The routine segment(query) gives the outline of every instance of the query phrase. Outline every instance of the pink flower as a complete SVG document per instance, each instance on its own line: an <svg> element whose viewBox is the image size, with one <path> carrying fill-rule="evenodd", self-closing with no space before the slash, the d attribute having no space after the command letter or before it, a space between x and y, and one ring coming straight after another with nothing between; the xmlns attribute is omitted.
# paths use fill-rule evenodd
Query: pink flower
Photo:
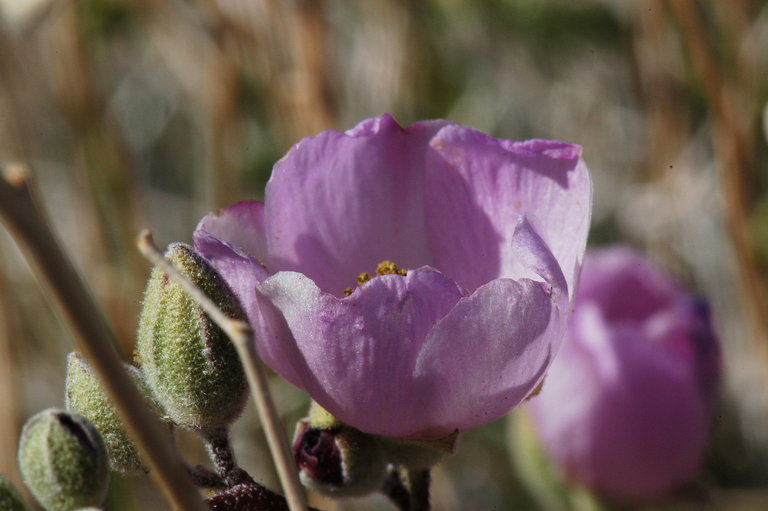
<svg viewBox="0 0 768 511"><path fill-rule="evenodd" d="M711 328L706 307L686 293L637 253L625 248L614 247L587 253L572 321L561 352L549 371L542 393L530 403L538 433L546 450L567 476L609 496L632 499L656 497L694 478L698 473L708 434L712 399L720 376L720 348Z"/></svg>
<svg viewBox="0 0 768 511"><path fill-rule="evenodd" d="M543 140L516 142L498 139L448 121L423 121L402 129L389 114L364 121L347 132L326 131L298 143L275 166L266 190L266 203L244 202L206 216L195 230L195 248L217 268L238 295L257 334L258 351L269 366L341 420L365 432L395 437L437 436L476 427L505 414L538 384L559 348L585 246L591 211L591 181L577 145ZM392 261L387 271L373 272L382 261ZM363 271L374 275L357 286L357 278Z"/></svg>

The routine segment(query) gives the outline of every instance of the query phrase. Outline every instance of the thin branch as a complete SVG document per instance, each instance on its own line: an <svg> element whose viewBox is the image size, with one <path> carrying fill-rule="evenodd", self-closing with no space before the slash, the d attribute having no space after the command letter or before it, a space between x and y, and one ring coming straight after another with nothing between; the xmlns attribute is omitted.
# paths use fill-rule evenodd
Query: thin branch
<svg viewBox="0 0 768 511"><path fill-rule="evenodd" d="M410 493L410 511L430 511L431 507L430 500L430 494L431 474L429 469L421 470L407 470L407 476Z"/></svg>
<svg viewBox="0 0 768 511"><path fill-rule="evenodd" d="M755 338L764 355L768 354L768 317L765 313L768 308L768 293L752 249L749 229L749 184L748 177L753 164L749 149L748 134L736 111L729 86L722 74L713 49L707 37L704 21L698 3L686 0L667 0L675 14L695 71L700 79L712 113L713 127L713 143L718 161L726 205L726 223L737 260L743 299L756 334Z"/></svg>
<svg viewBox="0 0 768 511"><path fill-rule="evenodd" d="M396 468L392 466L380 490L380 492L384 495L401 511L411 511L411 500L410 493L403 483L400 471Z"/></svg>
<svg viewBox="0 0 768 511"><path fill-rule="evenodd" d="M90 362L136 443L167 500L177 509L203 511L205 507L183 464L167 437L161 433L161 427L126 372L115 348L116 342L112 331L73 265L60 246L43 214L37 207L32 188L30 173L26 167L14 165L3 167L0 179L0 214L16 239L22 242L28 260L34 268L36 276L75 336L79 348Z"/></svg>
<svg viewBox="0 0 768 511"><path fill-rule="evenodd" d="M289 507L292 511L307 510L307 501L300 482L289 444L270 393L265 371L256 351L251 328L246 322L230 318L223 313L210 298L203 293L197 286L184 276L165 258L155 244L149 231L145 230L137 237L137 246L142 253L151 263L160 268L186 291L193 299L230 338L235 346L242 362L267 439Z"/></svg>
<svg viewBox="0 0 768 511"><path fill-rule="evenodd" d="M205 441L206 449L212 462L217 474L226 482L227 487L231 487L243 483L254 482L249 474L237 464L231 444L229 436L229 432L227 428L217 428L209 430L202 430L201 433Z"/></svg>

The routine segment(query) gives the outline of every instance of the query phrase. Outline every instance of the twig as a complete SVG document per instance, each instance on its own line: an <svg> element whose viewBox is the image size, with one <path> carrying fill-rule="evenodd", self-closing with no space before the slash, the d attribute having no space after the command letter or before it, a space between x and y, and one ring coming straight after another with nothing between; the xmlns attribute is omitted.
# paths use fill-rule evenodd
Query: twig
<svg viewBox="0 0 768 511"><path fill-rule="evenodd" d="M0 179L0 213L13 234L24 246L28 260L35 269L35 275L47 291L78 341L78 346L92 365L151 470L150 474L155 478L166 498L174 507L185 511L205 509L197 491L172 445L161 432L160 426L128 375L115 348L115 339L112 331L71 262L60 246L43 214L36 206L29 171L20 165L3 167Z"/></svg>
<svg viewBox="0 0 768 511"><path fill-rule="evenodd" d="M287 501L284 497L273 492L256 483L251 482L237 485L213 496L207 499L206 503L211 511L252 511L256 510L271 511L288 511L289 509ZM319 511L315 508L309 507L309 511Z"/></svg>
<svg viewBox="0 0 768 511"><path fill-rule="evenodd" d="M704 21L697 3L686 0L667 0L676 16L687 49L696 72L699 76L713 116L713 143L719 164L726 205L726 224L730 235L738 265L744 302L756 331L755 336L764 355L768 354L768 317L765 313L768 308L768 297L763 279L755 261L748 231L749 219L749 185L747 178L751 165L747 135L744 125L740 122L733 103L728 85L721 72L705 31Z"/></svg>
<svg viewBox="0 0 768 511"><path fill-rule="evenodd" d="M411 511L411 502L410 493L403 483L402 478L398 469L393 467L390 470L380 490L380 492L384 495L401 511Z"/></svg>
<svg viewBox="0 0 768 511"><path fill-rule="evenodd" d="M297 473L287 438L270 393L264 368L256 351L251 328L246 322L229 318L219 309L214 302L176 269L162 254L155 244L149 231L144 229L137 238L137 246L142 253L151 263L160 268L171 278L178 283L230 338L235 346L241 359L266 436L289 507L292 511L307 510L307 501Z"/></svg>
<svg viewBox="0 0 768 511"><path fill-rule="evenodd" d="M205 440L206 449L217 473L226 483L227 487L231 487L243 483L254 482L247 472L240 468L235 459L230 441L228 428L216 428L211 430L204 430L200 432Z"/></svg>
<svg viewBox="0 0 768 511"><path fill-rule="evenodd" d="M189 466L188 464L187 470L194 483L202 488L213 489L226 489L228 486L224 479L214 472L202 465Z"/></svg>
<svg viewBox="0 0 768 511"><path fill-rule="evenodd" d="M410 511L430 511L431 507L430 500L430 492L431 474L429 469L421 470L408 470L407 475L410 492Z"/></svg>

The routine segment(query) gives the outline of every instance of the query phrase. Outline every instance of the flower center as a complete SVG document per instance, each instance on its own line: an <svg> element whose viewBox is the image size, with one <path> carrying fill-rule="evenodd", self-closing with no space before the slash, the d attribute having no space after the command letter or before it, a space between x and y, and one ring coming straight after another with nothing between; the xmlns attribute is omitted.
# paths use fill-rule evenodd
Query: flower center
<svg viewBox="0 0 768 511"><path fill-rule="evenodd" d="M404 276L406 275L408 270L403 268L399 268L395 263L389 260L384 260L377 265L375 272L375 276L379 276L393 274ZM362 272L357 277L357 285L361 286L369 281L373 278L368 272ZM354 290L352 287L347 287L344 291L344 296L350 296Z"/></svg>

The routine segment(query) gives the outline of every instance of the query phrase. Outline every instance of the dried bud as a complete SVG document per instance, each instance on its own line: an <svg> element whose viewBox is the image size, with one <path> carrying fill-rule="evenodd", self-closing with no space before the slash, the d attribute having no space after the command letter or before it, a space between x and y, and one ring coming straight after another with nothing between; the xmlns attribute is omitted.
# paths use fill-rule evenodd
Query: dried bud
<svg viewBox="0 0 768 511"><path fill-rule="evenodd" d="M140 459L138 449L128 434L115 407L103 389L99 380L80 353L72 352L68 357L66 388L66 409L82 415L92 422L100 432L108 452L112 470L127 473L139 473L148 471ZM162 413L160 406L154 400L141 372L136 367L126 364L125 367L142 394L158 414Z"/></svg>
<svg viewBox="0 0 768 511"><path fill-rule="evenodd" d="M365 495L379 489L384 481L387 463L377 437L363 433L338 421L314 403L308 418L298 421L294 436L293 451L295 461L299 469L301 479L305 486L322 493L338 497L345 496ZM320 419L316 423L313 418Z"/></svg>
<svg viewBox="0 0 768 511"><path fill-rule="evenodd" d="M7 477L0 474L0 510L7 511L27 511L28 509L20 493Z"/></svg>
<svg viewBox="0 0 768 511"><path fill-rule="evenodd" d="M82 415L52 408L40 412L29 420L23 428L19 448L19 465L25 483L38 501L47 511L70 511L85 507L101 505L105 499L109 480L109 463L105 447L97 429Z"/></svg>
<svg viewBox="0 0 768 511"><path fill-rule="evenodd" d="M182 289L178 284L170 280L161 270L156 268L152 272L145 294L138 335L138 356L148 384L165 411L175 423L197 429L227 426L237 417L243 408L246 396L246 383L236 350L227 336ZM232 318L245 319L242 309L228 286L206 261L185 244L175 243L169 246L166 257Z"/></svg>

